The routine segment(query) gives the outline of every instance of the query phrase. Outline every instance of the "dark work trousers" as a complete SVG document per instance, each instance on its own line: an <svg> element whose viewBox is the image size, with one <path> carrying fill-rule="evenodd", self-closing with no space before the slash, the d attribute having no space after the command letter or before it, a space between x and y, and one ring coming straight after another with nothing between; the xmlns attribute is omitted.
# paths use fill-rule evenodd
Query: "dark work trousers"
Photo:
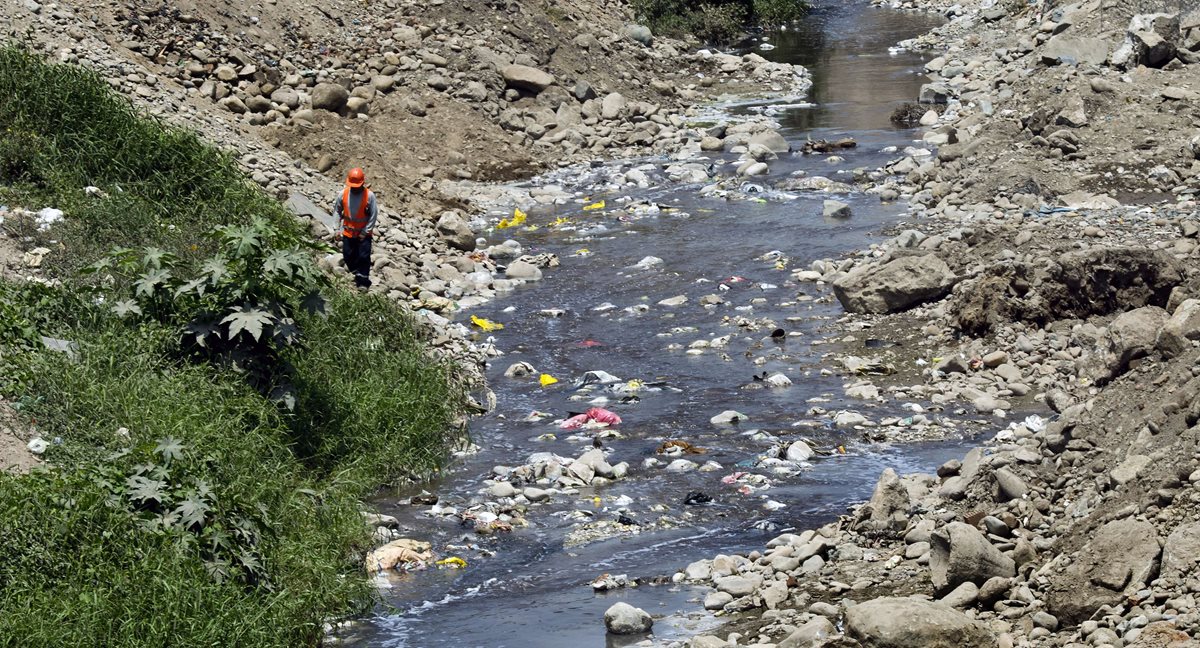
<svg viewBox="0 0 1200 648"><path fill-rule="evenodd" d="M368 288L372 285L369 276L371 268L371 257L372 241L371 237L355 238L343 236L342 247L343 259L347 269L354 275L356 287Z"/></svg>

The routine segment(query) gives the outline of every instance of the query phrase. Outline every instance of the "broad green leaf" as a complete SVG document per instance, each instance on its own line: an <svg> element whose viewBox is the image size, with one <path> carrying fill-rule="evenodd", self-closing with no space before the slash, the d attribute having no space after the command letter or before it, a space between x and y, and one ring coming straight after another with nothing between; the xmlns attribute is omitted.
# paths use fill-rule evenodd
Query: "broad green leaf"
<svg viewBox="0 0 1200 648"><path fill-rule="evenodd" d="M135 289L134 294L138 296L152 297L154 293L159 287L167 285L171 280L172 276L169 270L163 269L155 269L143 274L134 284Z"/></svg>
<svg viewBox="0 0 1200 648"><path fill-rule="evenodd" d="M180 440L169 436L160 440L153 450L162 457L164 462L168 463L181 457L185 447Z"/></svg>
<svg viewBox="0 0 1200 648"><path fill-rule="evenodd" d="M204 296L208 281L208 277L201 277L184 283L175 290L176 297L178 297L194 293L199 297Z"/></svg>
<svg viewBox="0 0 1200 648"><path fill-rule="evenodd" d="M178 514L181 523L184 528L200 527L204 525L206 515L210 509L209 505L195 493L193 493L176 507L174 512Z"/></svg>
<svg viewBox="0 0 1200 648"><path fill-rule="evenodd" d="M305 296L301 302L301 307L310 314L326 313L327 300L318 292L314 291Z"/></svg>
<svg viewBox="0 0 1200 648"><path fill-rule="evenodd" d="M222 257L213 257L204 262L201 267L201 273L208 276L214 285L224 278L228 273L228 263L226 259Z"/></svg>
<svg viewBox="0 0 1200 648"><path fill-rule="evenodd" d="M126 485L129 497L135 501L144 503L152 501L160 505L165 497L165 492L166 482L155 480L140 476L132 476L126 480Z"/></svg>
<svg viewBox="0 0 1200 648"><path fill-rule="evenodd" d="M184 330L184 334L193 338L196 344L202 348L209 348L209 342L213 335L219 335L219 328L210 321L204 320L194 320L187 325Z"/></svg>
<svg viewBox="0 0 1200 648"><path fill-rule="evenodd" d="M143 311L136 301L132 300L122 300L113 304L112 309L118 316L123 318L132 315L142 315Z"/></svg>
<svg viewBox="0 0 1200 648"><path fill-rule="evenodd" d="M154 247L150 247L145 249L142 259L143 266L150 269L160 269L175 265L177 259L173 254L165 250Z"/></svg>
<svg viewBox="0 0 1200 648"><path fill-rule="evenodd" d="M254 254L260 250L263 242L259 231L251 226L227 226L220 229L226 248L234 258L245 258Z"/></svg>
<svg viewBox="0 0 1200 648"><path fill-rule="evenodd" d="M233 339L242 332L246 332L256 341L261 339L264 327L273 325L273 317L266 311L251 306L245 305L225 317L220 323L228 325L227 339Z"/></svg>

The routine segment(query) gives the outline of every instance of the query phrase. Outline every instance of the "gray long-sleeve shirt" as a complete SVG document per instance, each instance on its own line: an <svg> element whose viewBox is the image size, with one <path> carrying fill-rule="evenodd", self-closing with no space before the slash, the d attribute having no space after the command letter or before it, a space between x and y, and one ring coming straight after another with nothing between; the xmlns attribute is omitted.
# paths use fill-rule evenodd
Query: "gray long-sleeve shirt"
<svg viewBox="0 0 1200 648"><path fill-rule="evenodd" d="M367 199L366 213L367 217L367 224L363 231L367 234L372 233L377 223L377 207L375 193L363 187L362 191L351 189L349 197L350 213L357 213L365 192ZM338 217L340 225L345 218L343 208L342 194L340 191L335 199L334 214Z"/></svg>

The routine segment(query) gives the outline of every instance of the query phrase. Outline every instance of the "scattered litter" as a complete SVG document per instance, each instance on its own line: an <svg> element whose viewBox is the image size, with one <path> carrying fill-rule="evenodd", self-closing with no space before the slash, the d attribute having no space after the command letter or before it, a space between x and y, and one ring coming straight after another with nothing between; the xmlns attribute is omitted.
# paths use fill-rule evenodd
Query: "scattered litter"
<svg viewBox="0 0 1200 648"><path fill-rule="evenodd" d="M583 211L591 211L603 209L606 207L606 202L602 200L592 204L587 205L583 207Z"/></svg>
<svg viewBox="0 0 1200 648"><path fill-rule="evenodd" d="M60 222L64 219L64 211L48 207L41 210L36 214L35 221L39 232L44 232L49 230L51 226Z"/></svg>
<svg viewBox="0 0 1200 648"><path fill-rule="evenodd" d="M539 379L539 381L542 387L546 387L555 384L559 382L559 380L551 375L547 374L542 374Z"/></svg>
<svg viewBox="0 0 1200 648"><path fill-rule="evenodd" d="M560 429L570 430L579 428L592 423L607 425L620 425L621 419L617 414L599 407L589 409L586 413L573 416L565 420L559 425Z"/></svg>
<svg viewBox="0 0 1200 648"><path fill-rule="evenodd" d="M471 322L480 329L485 332L491 332L504 329L504 325L487 319L472 315L471 318Z"/></svg>
<svg viewBox="0 0 1200 648"><path fill-rule="evenodd" d="M656 451L657 454L673 455L688 454L694 455L707 453L706 448L697 447L686 441L682 440L669 440L662 443Z"/></svg>
<svg viewBox="0 0 1200 648"><path fill-rule="evenodd" d="M456 556L452 556L435 562L438 567L449 567L457 569L462 569L467 567L467 562L461 558Z"/></svg>
<svg viewBox="0 0 1200 648"><path fill-rule="evenodd" d="M392 569L412 569L422 567L433 559L430 543L406 538L401 538L388 543L370 552L365 561L365 566L368 572L372 574Z"/></svg>
<svg viewBox="0 0 1200 648"><path fill-rule="evenodd" d="M684 505L700 505L709 503L713 501L712 497L700 491L691 491L684 497Z"/></svg>
<svg viewBox="0 0 1200 648"><path fill-rule="evenodd" d="M504 219L499 222L496 227L498 229L504 229L519 226L525 223L527 215L518 208L515 208L513 216L509 219Z"/></svg>
<svg viewBox="0 0 1200 648"><path fill-rule="evenodd" d="M39 455L43 454L47 449L49 445L47 441L39 437L28 442L27 446L28 450L34 454Z"/></svg>

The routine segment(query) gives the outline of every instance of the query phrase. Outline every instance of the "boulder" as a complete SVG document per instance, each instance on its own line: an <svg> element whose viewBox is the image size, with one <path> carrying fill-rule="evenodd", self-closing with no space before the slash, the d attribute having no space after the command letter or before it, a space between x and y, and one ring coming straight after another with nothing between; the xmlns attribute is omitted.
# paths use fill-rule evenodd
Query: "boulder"
<svg viewBox="0 0 1200 648"><path fill-rule="evenodd" d="M606 120L613 120L619 118L623 113L627 106L627 102L623 95L619 93L611 93L605 96L601 103L601 117Z"/></svg>
<svg viewBox="0 0 1200 648"><path fill-rule="evenodd" d="M823 216L826 218L848 218L853 214L849 204L841 201L833 200L825 200L823 206Z"/></svg>
<svg viewBox="0 0 1200 648"><path fill-rule="evenodd" d="M920 89L919 94L919 103L926 104L947 104L951 94L950 87L942 83L932 83L923 85Z"/></svg>
<svg viewBox="0 0 1200 648"><path fill-rule="evenodd" d="M514 88L531 92L535 94L539 93L555 83L555 79L550 73L528 66L515 64L504 66L500 71L501 75L508 86Z"/></svg>
<svg viewBox="0 0 1200 648"><path fill-rule="evenodd" d="M457 212L447 211L442 214L436 225L440 238L453 248L463 251L469 252L474 250L476 246L476 239L474 233L466 222Z"/></svg>
<svg viewBox="0 0 1200 648"><path fill-rule="evenodd" d="M339 84L331 83L320 83L312 90L312 108L317 109L326 110L332 112L339 112L345 107L350 95L348 90Z"/></svg>
<svg viewBox="0 0 1200 648"><path fill-rule="evenodd" d="M984 625L946 605L912 597L875 599L848 608L845 615L846 635L857 640L863 648L989 648L996 646L996 638Z"/></svg>
<svg viewBox="0 0 1200 648"><path fill-rule="evenodd" d="M864 313L888 313L901 311L922 303L939 299L949 293L956 279L954 274L941 258L931 255L908 256L881 263L871 263L862 265L836 280L833 285L834 292L846 311Z"/></svg>
<svg viewBox="0 0 1200 648"><path fill-rule="evenodd" d="M625 30L625 36L629 39L642 45L648 47L652 46L653 42L653 35L651 29L646 26L638 24L629 24Z"/></svg>
<svg viewBox="0 0 1200 648"><path fill-rule="evenodd" d="M792 148L787 141L779 132L772 130L766 130L753 135L748 142L748 146L760 146L773 153L780 154L789 152Z"/></svg>
<svg viewBox="0 0 1200 648"><path fill-rule="evenodd" d="M809 648L822 645L837 634L837 629L827 617L818 616L797 629L787 636L783 641L778 644L778 648Z"/></svg>
<svg viewBox="0 0 1200 648"><path fill-rule="evenodd" d="M908 492L895 471L891 468L886 468L882 474L869 501L858 510L853 527L858 530L885 531L894 533L903 531L909 518L908 514L911 504Z"/></svg>
<svg viewBox="0 0 1200 648"><path fill-rule="evenodd" d="M960 522L953 522L931 535L931 549L930 562L931 582L939 593L946 593L966 581L979 585L994 577L1011 577L1015 575L1015 562L991 544L983 534L973 526Z"/></svg>
<svg viewBox="0 0 1200 648"><path fill-rule="evenodd" d="M1180 579L1195 573L1200 557L1200 522L1191 522L1179 526L1167 537L1163 551L1161 574L1162 578Z"/></svg>
<svg viewBox="0 0 1200 648"><path fill-rule="evenodd" d="M1131 361L1149 354L1155 349L1160 332L1168 318L1167 312L1158 306L1146 306L1120 314L1108 327L1109 349L1116 365L1114 375L1127 369ZM1200 317L1196 323L1200 327Z"/></svg>
<svg viewBox="0 0 1200 648"><path fill-rule="evenodd" d="M1172 315L1163 324L1157 336L1156 347L1163 355L1169 358L1177 356L1190 348L1193 341L1200 339L1200 300L1194 299L1186 299L1178 305Z"/></svg>
<svg viewBox="0 0 1200 648"><path fill-rule="evenodd" d="M1091 535L1091 540L1080 549L1065 570L1050 573L1045 598L1047 610L1065 624L1074 625L1090 618L1096 610L1105 605L1115 605L1124 599L1124 594L1143 588L1157 571L1161 550L1158 534L1154 526L1148 522L1131 518L1126 518L1107 523Z"/></svg>
<svg viewBox="0 0 1200 648"><path fill-rule="evenodd" d="M1043 47L1040 56L1042 62L1048 65L1075 65L1086 64L1098 66L1104 65L1109 56L1109 46L1106 40L1098 38L1088 38L1058 34L1049 39Z"/></svg>
<svg viewBox="0 0 1200 648"><path fill-rule="evenodd" d="M605 611L604 620L607 631L612 634L623 635L643 634L649 632L653 625L653 620L647 612L623 602L618 602Z"/></svg>
<svg viewBox="0 0 1200 648"><path fill-rule="evenodd" d="M521 260L517 260L508 265L505 272L507 278L531 281L537 281L541 279L543 275L540 269L534 265Z"/></svg>

